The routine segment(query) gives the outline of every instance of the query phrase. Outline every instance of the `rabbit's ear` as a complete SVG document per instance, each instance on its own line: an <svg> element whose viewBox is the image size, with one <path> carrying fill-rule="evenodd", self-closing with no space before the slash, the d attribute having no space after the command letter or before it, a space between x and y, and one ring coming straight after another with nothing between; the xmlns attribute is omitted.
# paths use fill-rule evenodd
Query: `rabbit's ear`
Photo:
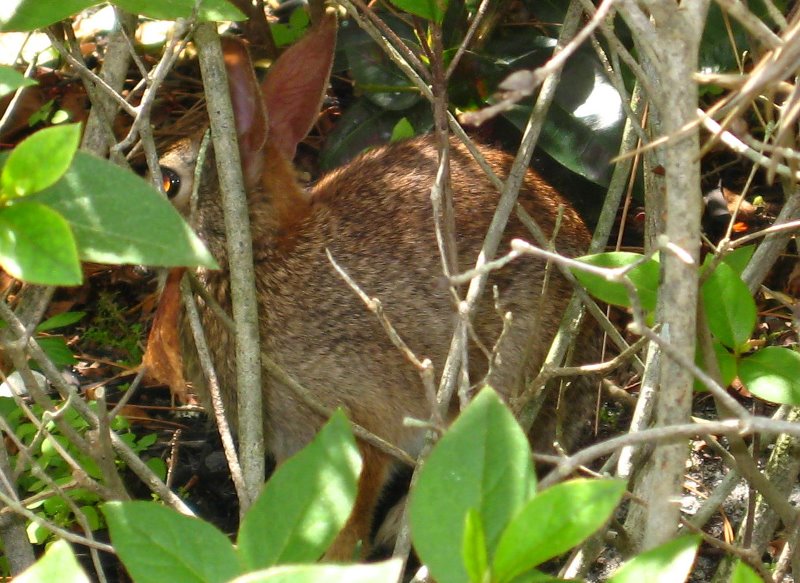
<svg viewBox="0 0 800 583"><path fill-rule="evenodd" d="M267 115L264 109L257 79L245 43L235 38L223 37L221 41L235 120L241 160L246 186L251 187L260 179L263 163L263 150L267 137Z"/></svg>
<svg viewBox="0 0 800 583"><path fill-rule="evenodd" d="M337 27L335 10L328 10L322 21L303 38L288 49L274 62L262 86L262 91L265 107L269 117L269 143L275 146L287 160L293 160L298 143L306 137L317 118L327 85L333 61Z"/></svg>

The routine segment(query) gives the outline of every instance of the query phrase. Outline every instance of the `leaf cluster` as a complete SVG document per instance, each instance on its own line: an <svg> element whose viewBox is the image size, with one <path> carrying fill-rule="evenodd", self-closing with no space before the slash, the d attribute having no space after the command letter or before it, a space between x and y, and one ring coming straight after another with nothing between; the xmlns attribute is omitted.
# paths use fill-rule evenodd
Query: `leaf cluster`
<svg viewBox="0 0 800 583"><path fill-rule="evenodd" d="M739 247L715 265L709 255L701 273L701 300L706 321L713 340L714 367L721 375L717 382L727 387L737 376L751 393L765 400L780 404L800 405L800 353L790 348L772 345L756 350L758 344L753 337L757 316L756 302L740 277L753 253L754 247ZM573 270L574 275L595 297L610 304L630 308L636 304L643 307L645 320L652 321L657 302L661 266L657 259L630 252L610 252L584 257L582 261L595 267L607 268L610 274L623 272L631 288L620 282L578 269ZM698 351L698 363L706 370L705 356Z"/></svg>

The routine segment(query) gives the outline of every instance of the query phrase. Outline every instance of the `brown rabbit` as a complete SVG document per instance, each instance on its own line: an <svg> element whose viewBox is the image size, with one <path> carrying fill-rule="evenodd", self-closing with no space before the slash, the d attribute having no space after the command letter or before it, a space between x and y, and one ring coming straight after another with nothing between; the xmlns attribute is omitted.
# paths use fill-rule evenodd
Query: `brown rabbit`
<svg viewBox="0 0 800 583"><path fill-rule="evenodd" d="M314 398L330 410L342 406L354 422L415 455L423 443L424 431L403 425L404 417L428 419L432 410L417 373L391 343L375 318L338 276L326 257L326 248L370 296L380 298L388 317L417 356L431 358L437 372L443 368L457 312L443 277L433 226L430 191L437 169L437 151L430 136L373 149L324 177L308 193L298 185L291 162L296 146L313 124L327 83L335 40L336 21L330 17L277 60L260 90L243 44L227 40L225 51L250 210L263 352L312 392ZM512 395L540 366L571 292L569 283L554 273L542 301L543 262L524 259L494 274L490 283L498 286L502 308L513 313L513 321L499 348L499 357L488 382L503 395ZM465 148L453 140L451 168L461 271L471 268L493 214L498 194ZM265 427L269 450L279 462L308 444L325 420L264 371ZM221 271L200 270L201 281L222 306L230 310L227 254L217 173L212 154L202 176L195 227L219 262ZM590 233L569 203L532 171L528 173L518 199L547 233L552 232L559 206L565 207L556 245L560 252L574 256L586 250ZM350 558L355 544L368 536L376 500L389 475L392 460L368 444L360 443L364 464L354 513L327 556L335 558ZM227 409L235 417L236 399L233 337L207 307L201 307ZM199 139L196 135L176 145L161 161L173 183L170 194L178 208L186 208ZM503 325L489 296L478 306L473 321L475 333L488 348L496 341ZM469 356L471 379L481 379L487 372L487 356L473 344ZM553 419L538 424L532 442L541 450L552 450ZM512 159L496 149L485 147L481 150L500 176L506 176ZM529 234L514 218L507 227L506 242ZM188 373L202 393L203 378L196 366L190 363Z"/></svg>

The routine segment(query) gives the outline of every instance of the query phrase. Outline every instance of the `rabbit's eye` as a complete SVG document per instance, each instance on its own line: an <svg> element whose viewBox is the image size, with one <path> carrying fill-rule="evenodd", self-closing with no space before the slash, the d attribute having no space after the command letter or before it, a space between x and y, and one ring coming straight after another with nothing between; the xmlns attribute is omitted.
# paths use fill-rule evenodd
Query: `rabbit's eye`
<svg viewBox="0 0 800 583"><path fill-rule="evenodd" d="M162 180L162 188L170 200L179 194L181 186L181 178L176 172L169 168L161 166Z"/></svg>

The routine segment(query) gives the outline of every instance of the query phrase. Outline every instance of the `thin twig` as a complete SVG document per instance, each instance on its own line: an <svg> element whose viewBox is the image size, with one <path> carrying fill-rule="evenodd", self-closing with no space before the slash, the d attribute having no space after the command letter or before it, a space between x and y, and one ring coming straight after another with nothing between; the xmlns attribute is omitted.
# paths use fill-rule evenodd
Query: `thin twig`
<svg viewBox="0 0 800 583"><path fill-rule="evenodd" d="M747 415L747 419L738 419L701 423L691 423L656 427L616 437L588 447L560 461L557 465L539 484L540 489L545 489L566 478L582 466L588 465L594 460L624 447L645 444L679 442L689 438L707 435L740 435L745 436L757 433L768 435L776 435L784 433L800 437L800 424Z"/></svg>
<svg viewBox="0 0 800 583"><path fill-rule="evenodd" d="M230 289L235 327L236 377L238 392L238 409L239 455L247 496L240 500L240 511L244 514L261 491L265 477L263 401L261 374L259 321L248 206L236 134L229 129L236 127L229 92L223 56L216 27L212 22L198 25L194 34L204 84L223 206L230 275Z"/></svg>
<svg viewBox="0 0 800 583"><path fill-rule="evenodd" d="M472 21L466 33L450 63L445 74L445 79L449 80L452 76L462 57L470 43L488 9L491 0L482 0L473 16Z"/></svg>
<svg viewBox="0 0 800 583"><path fill-rule="evenodd" d="M82 78L87 86L87 90L91 87L98 86L115 101L117 105L132 117L136 116L136 109L130 104L100 77L92 71L79 59L69 50L62 40L57 37L52 30L48 29L47 33L52 44ZM90 95L91 97L91 90L89 90Z"/></svg>
<svg viewBox="0 0 800 583"><path fill-rule="evenodd" d="M766 568L759 555L752 549L746 548L736 545L726 543L696 527L689 521L685 520L681 520L681 524L689 530L701 536L704 542L733 556L741 559L760 575L763 581L771 581L771 574Z"/></svg>
<svg viewBox="0 0 800 583"><path fill-rule="evenodd" d="M221 440L224 452L233 483L239 499L248 494L231 429L227 419L218 379L205 335L197 306L186 277L181 280L180 287L183 307L191 332L200 365L204 375L212 407L212 411Z"/></svg>

